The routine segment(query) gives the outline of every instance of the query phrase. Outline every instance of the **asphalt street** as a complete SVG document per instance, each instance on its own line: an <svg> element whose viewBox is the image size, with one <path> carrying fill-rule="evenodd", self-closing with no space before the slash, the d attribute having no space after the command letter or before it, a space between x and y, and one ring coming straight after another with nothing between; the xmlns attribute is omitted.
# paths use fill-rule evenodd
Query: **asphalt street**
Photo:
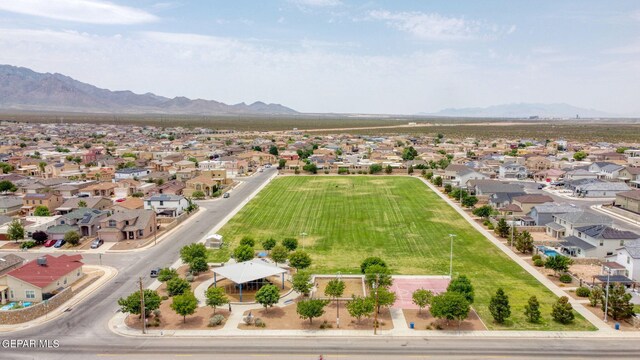
<svg viewBox="0 0 640 360"><path fill-rule="evenodd" d="M107 327L108 321L118 310L117 299L137 290L137 278L142 275L147 286L151 281L147 274L152 267L170 266L178 257L180 248L186 244L196 242L268 179L275 169L266 169L264 173L259 173L247 179L233 191L231 197L201 203L207 210L200 213L185 226L178 229L158 245L142 252L111 254L102 255L102 263L115 267L120 271L116 278L60 317L39 326L8 334L0 334L0 359L78 359L111 358L117 359L140 358L169 359L187 357L191 358L244 359L256 357L270 359L318 359L321 354L324 359L384 359L457 358L461 359L569 357L576 358L636 358L640 347L637 340L590 338L581 338L469 337L443 336L415 338L385 337L300 337L292 338L247 336L231 338L126 337L114 334ZM44 347L41 343L34 347L18 347L17 340L58 341L59 347ZM96 265L100 260L97 255L86 254L85 262Z"/></svg>

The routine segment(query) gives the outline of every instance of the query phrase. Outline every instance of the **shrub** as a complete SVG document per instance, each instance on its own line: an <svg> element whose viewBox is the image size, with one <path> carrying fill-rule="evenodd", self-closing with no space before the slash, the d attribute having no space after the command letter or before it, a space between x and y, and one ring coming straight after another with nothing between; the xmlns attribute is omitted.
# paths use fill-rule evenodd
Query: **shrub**
<svg viewBox="0 0 640 360"><path fill-rule="evenodd" d="M215 314L217 315L213 315L209 320L209 322L208 326L211 327L221 325L224 320L224 316L219 314Z"/></svg>
<svg viewBox="0 0 640 360"><path fill-rule="evenodd" d="M171 268L164 268L159 271L158 276L158 280L162 282L168 281L179 276L176 270Z"/></svg>
<svg viewBox="0 0 640 360"><path fill-rule="evenodd" d="M155 309L153 312L153 314L155 318L159 318L161 316L161 312L160 309Z"/></svg>
<svg viewBox="0 0 640 360"><path fill-rule="evenodd" d="M534 262L539 259L543 259L542 258L540 254L536 254L532 256L532 261L534 261Z"/></svg>
<svg viewBox="0 0 640 360"><path fill-rule="evenodd" d="M260 318L256 318L254 321L254 325L257 327L262 327L262 328L266 327L266 323Z"/></svg>
<svg viewBox="0 0 640 360"><path fill-rule="evenodd" d="M490 230L494 230L494 225L491 223L490 222L487 226L487 229Z"/></svg>
<svg viewBox="0 0 640 360"><path fill-rule="evenodd" d="M579 297L589 297L590 293L590 289L586 287L578 287L576 290L576 295Z"/></svg>
<svg viewBox="0 0 640 360"><path fill-rule="evenodd" d="M169 298L169 296L168 295L164 295L160 298L163 300L168 300Z"/></svg>
<svg viewBox="0 0 640 360"><path fill-rule="evenodd" d="M34 241L26 241L22 243L20 247L24 249L28 249L36 246L36 242Z"/></svg>
<svg viewBox="0 0 640 360"><path fill-rule="evenodd" d="M191 274L190 274L185 277L188 282L193 282L194 280L194 276Z"/></svg>
<svg viewBox="0 0 640 360"><path fill-rule="evenodd" d="M538 259L534 260L534 265L537 267L543 267L544 265L544 261L541 259Z"/></svg>
<svg viewBox="0 0 640 360"><path fill-rule="evenodd" d="M572 282L572 280L571 276L567 274L564 274L559 277L559 281L563 283L567 284Z"/></svg>

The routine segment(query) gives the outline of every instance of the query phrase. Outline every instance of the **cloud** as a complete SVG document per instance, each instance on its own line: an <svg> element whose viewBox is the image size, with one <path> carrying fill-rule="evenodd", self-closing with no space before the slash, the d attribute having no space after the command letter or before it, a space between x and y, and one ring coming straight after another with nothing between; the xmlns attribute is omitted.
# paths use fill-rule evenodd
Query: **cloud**
<svg viewBox="0 0 640 360"><path fill-rule="evenodd" d="M159 20L156 16L145 11L125 6L117 5L107 1L91 0L21 0L19 1L4 1L0 2L0 10L22 14L72 22L113 25L111 24L135 24L153 22Z"/></svg>
<svg viewBox="0 0 640 360"><path fill-rule="evenodd" d="M633 42L623 46L608 49L604 51L605 54L624 55L629 55L640 54L640 40Z"/></svg>
<svg viewBox="0 0 640 360"><path fill-rule="evenodd" d="M392 12L384 10L375 10L368 13L369 19L385 21L387 25L398 30L409 33L421 39L438 41L457 40L466 40L478 37L482 27L480 23L475 21L469 21L462 18L448 17L435 13L411 12Z"/></svg>
<svg viewBox="0 0 640 360"><path fill-rule="evenodd" d="M315 7L333 7L335 6L342 5L342 2L339 0L290 0L290 2L300 6Z"/></svg>

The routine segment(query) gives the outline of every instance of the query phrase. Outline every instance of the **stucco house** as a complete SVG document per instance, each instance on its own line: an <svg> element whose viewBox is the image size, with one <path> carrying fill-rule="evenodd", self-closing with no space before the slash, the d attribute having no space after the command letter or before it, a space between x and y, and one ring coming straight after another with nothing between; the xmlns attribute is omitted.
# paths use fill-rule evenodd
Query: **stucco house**
<svg viewBox="0 0 640 360"><path fill-rule="evenodd" d="M180 195L158 194L150 197L144 200L144 209L153 210L156 214L161 215L175 217L184 213L189 206L189 201L184 196Z"/></svg>
<svg viewBox="0 0 640 360"><path fill-rule="evenodd" d="M630 191L620 192L616 194L616 199L614 205L628 211L630 211L640 215L640 190L632 190Z"/></svg>
<svg viewBox="0 0 640 360"><path fill-rule="evenodd" d="M97 235L106 242L115 242L125 240L143 239L155 234L157 230L156 215L154 211L142 209L143 210L124 210L116 213L100 221L100 228Z"/></svg>
<svg viewBox="0 0 640 360"><path fill-rule="evenodd" d="M640 280L640 240L634 240L630 241L625 241L625 245L617 249L615 255L609 258L610 261L618 265L619 266L611 266L611 268L622 268L622 271L618 271L616 275L622 275L634 281L639 282Z"/></svg>
<svg viewBox="0 0 640 360"><path fill-rule="evenodd" d="M603 259L614 254L617 249L624 245L626 241L636 240L640 238L640 235L630 231L621 230L613 228L607 225L588 225L574 228L571 235L564 238L561 243L561 251L565 254L575 257L585 257Z"/></svg>

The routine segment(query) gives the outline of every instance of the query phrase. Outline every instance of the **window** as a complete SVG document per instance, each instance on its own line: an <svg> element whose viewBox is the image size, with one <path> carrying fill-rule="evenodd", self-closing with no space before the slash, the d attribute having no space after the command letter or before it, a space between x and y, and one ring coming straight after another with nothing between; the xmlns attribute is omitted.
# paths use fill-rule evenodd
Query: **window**
<svg viewBox="0 0 640 360"><path fill-rule="evenodd" d="M108 225L110 227L116 227L116 221L114 220L109 220Z"/></svg>
<svg viewBox="0 0 640 360"><path fill-rule="evenodd" d="M80 270L77 271L77 276L80 276Z"/></svg>
<svg viewBox="0 0 640 360"><path fill-rule="evenodd" d="M10 297L13 298L14 298L14 294L13 290L10 290Z"/></svg>
<svg viewBox="0 0 640 360"><path fill-rule="evenodd" d="M620 240L620 246L623 246L624 244L624 240Z"/></svg>
<svg viewBox="0 0 640 360"><path fill-rule="evenodd" d="M65 278L63 282L63 284L65 284L66 286L67 282L67 278Z"/></svg>
<svg viewBox="0 0 640 360"><path fill-rule="evenodd" d="M604 243L603 239L600 239L599 246L603 246Z"/></svg>
<svg viewBox="0 0 640 360"><path fill-rule="evenodd" d="M607 252L606 256L610 256L613 255L613 252Z"/></svg>
<svg viewBox="0 0 640 360"><path fill-rule="evenodd" d="M627 264L630 264L630 258L631 257L627 256L626 261Z"/></svg>
<svg viewBox="0 0 640 360"><path fill-rule="evenodd" d="M143 230L141 229L139 230L138 231L138 236L143 236Z"/></svg>
<svg viewBox="0 0 640 360"><path fill-rule="evenodd" d="M26 290L25 293L25 297L28 299L35 299L35 291L33 290Z"/></svg>
<svg viewBox="0 0 640 360"><path fill-rule="evenodd" d="M164 201L160 201L160 206L163 206L164 205Z"/></svg>
<svg viewBox="0 0 640 360"><path fill-rule="evenodd" d="M580 232L578 232L578 237L582 237L582 233Z"/></svg>

